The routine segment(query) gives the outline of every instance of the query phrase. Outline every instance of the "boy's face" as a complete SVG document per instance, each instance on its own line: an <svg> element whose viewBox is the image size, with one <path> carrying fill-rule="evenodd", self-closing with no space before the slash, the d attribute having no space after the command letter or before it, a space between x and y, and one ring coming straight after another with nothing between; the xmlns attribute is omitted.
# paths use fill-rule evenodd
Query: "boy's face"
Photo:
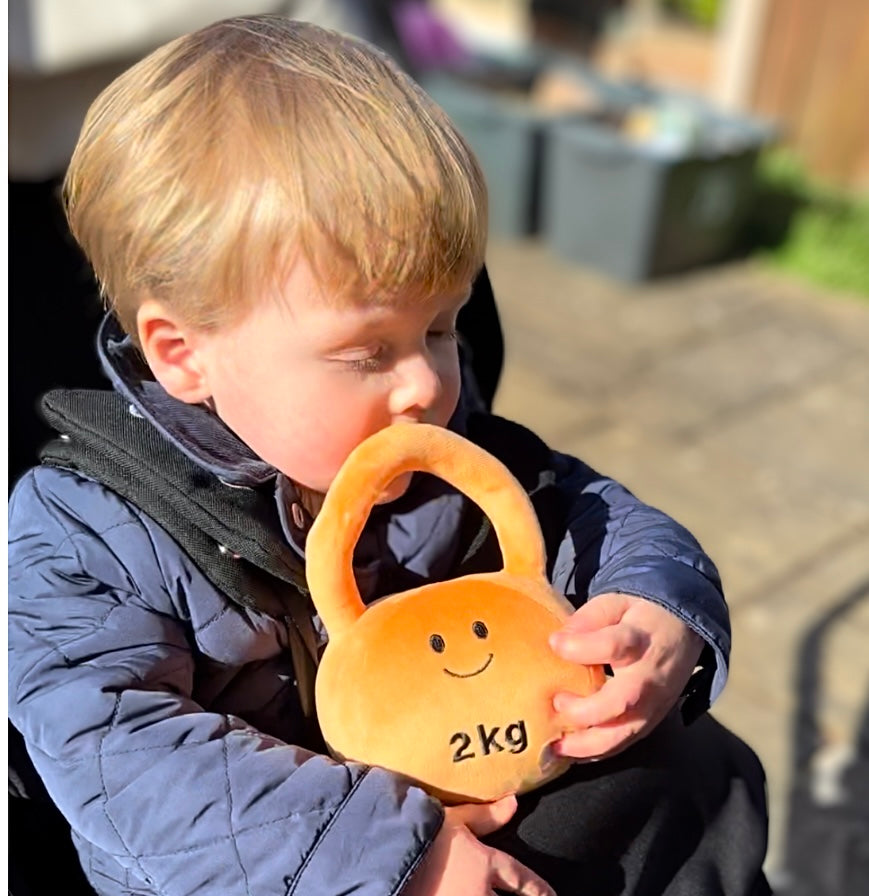
<svg viewBox="0 0 869 896"><path fill-rule="evenodd" d="M403 309L339 305L325 301L308 264L299 258L285 284L281 300L266 300L236 325L196 337L196 350L217 414L257 454L301 486L324 493L351 450L370 435L395 422L423 422L445 426L456 408L461 384L455 330L457 314L469 295L470 285L459 294L435 296L423 304ZM407 475L393 482L379 500L384 502L401 496L411 478Z"/></svg>

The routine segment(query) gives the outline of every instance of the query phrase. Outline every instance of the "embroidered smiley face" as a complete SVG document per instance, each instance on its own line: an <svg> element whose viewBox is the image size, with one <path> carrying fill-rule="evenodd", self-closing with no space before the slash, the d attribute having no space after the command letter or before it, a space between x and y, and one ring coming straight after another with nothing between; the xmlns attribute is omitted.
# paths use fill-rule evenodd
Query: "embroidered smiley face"
<svg viewBox="0 0 869 896"><path fill-rule="evenodd" d="M480 667L472 671L465 672L455 671L445 666L443 670L444 673L455 678L472 678L484 672L489 666L494 658L494 654L489 651ZM429 645L434 652L440 654L446 653L447 645L445 639L440 633L430 635ZM489 633L487 625L482 620L475 620L470 628L474 636L482 641L488 638Z"/></svg>
<svg viewBox="0 0 869 896"><path fill-rule="evenodd" d="M447 802L466 802L468 798L490 800L509 792L522 792L567 768L566 760L554 759L548 746L563 734L563 724L553 709L552 696L559 689L581 694L594 690L586 667L563 660L548 647L548 636L563 625L563 618L534 596L535 583L521 581L521 590L504 574L484 574L403 592L368 606L352 627L352 635L328 648L318 670L317 686L346 696L346 700L320 703L319 722L332 752L339 757L394 769L424 784L428 790Z"/></svg>

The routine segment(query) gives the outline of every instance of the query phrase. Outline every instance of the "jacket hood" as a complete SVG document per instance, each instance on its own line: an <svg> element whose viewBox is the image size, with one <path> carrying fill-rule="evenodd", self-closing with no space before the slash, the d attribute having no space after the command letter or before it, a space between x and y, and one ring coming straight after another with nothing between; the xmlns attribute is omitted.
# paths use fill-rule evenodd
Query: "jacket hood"
<svg viewBox="0 0 869 896"><path fill-rule="evenodd" d="M101 363L115 390L129 401L131 411L145 418L184 454L228 485L256 488L276 476L278 471L260 458L214 414L204 406L187 404L171 397L155 379L144 358L113 316L109 313L102 322L97 335L97 347Z"/></svg>

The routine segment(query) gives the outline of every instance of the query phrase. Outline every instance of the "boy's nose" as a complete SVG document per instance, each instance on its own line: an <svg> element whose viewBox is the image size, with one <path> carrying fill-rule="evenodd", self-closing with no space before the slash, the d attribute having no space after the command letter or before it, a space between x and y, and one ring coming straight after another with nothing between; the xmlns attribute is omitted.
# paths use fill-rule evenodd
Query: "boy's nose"
<svg viewBox="0 0 869 896"><path fill-rule="evenodd" d="M430 359L421 354L401 361L395 368L397 376L396 383L390 395L390 411L392 415L400 415L416 409L426 410L433 406L441 394L442 388L441 380Z"/></svg>

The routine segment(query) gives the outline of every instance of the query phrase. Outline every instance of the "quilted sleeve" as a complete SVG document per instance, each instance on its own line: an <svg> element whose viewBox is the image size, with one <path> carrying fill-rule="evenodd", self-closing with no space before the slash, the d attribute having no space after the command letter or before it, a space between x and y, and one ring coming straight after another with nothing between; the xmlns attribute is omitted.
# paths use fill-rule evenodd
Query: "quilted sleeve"
<svg viewBox="0 0 869 896"><path fill-rule="evenodd" d="M191 699L195 666L181 608L175 605L170 582L132 580L127 553L150 551L140 517L131 508L96 484L66 472L42 469L23 478L10 502L9 587L9 711L49 792L74 829L156 892L171 896L208 892L316 896L351 892L373 896L398 893L426 851L442 822L442 808L420 790L384 771L351 764L342 765L266 736L235 717L205 711ZM84 517L103 521L98 531L84 523Z"/></svg>
<svg viewBox="0 0 869 896"><path fill-rule="evenodd" d="M557 453L553 455L557 485L567 504L567 530L554 564L553 584L576 605L600 593L619 592L639 596L659 603L678 616L707 642L701 661L705 666L685 715L694 715L718 697L726 682L730 649L730 621L718 571L694 537L682 526L657 509L642 503L619 483L601 475L577 459Z"/></svg>

